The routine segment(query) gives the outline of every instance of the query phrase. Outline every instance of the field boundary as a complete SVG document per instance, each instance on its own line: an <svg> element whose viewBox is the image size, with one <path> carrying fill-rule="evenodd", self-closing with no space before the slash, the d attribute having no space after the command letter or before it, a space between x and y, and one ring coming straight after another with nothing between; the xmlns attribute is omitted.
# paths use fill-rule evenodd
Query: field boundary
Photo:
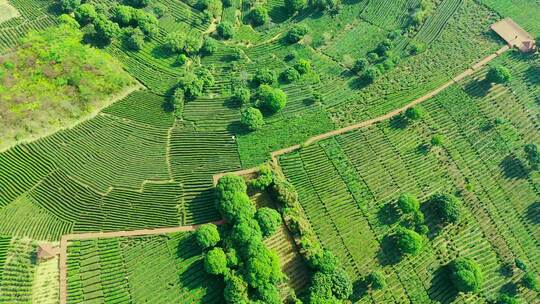
<svg viewBox="0 0 540 304"><path fill-rule="evenodd" d="M427 100L435 96L451 85L471 75L477 70L481 68L494 59L510 49L511 48L507 45L498 50L494 53L484 58L437 88L399 108L380 116L338 129L310 137L302 143L271 152L270 155L271 161L277 169L279 168L278 157L285 154L296 151L304 147L325 139L379 123L385 120L390 119L399 115L406 110ZM69 241L101 238L124 237L142 236L181 232L193 231L203 224L195 225L148 229L126 231L104 232L95 232L75 234L67 234L62 236L60 242L59 274L60 298L60 304L67 304L67 249ZM236 171L216 173L212 176L213 184L216 185L219 178L227 174L242 175L254 174L259 172L259 166ZM225 220L211 222L219 226L223 224Z"/></svg>
<svg viewBox="0 0 540 304"><path fill-rule="evenodd" d="M201 224L197 225L193 225L172 227L149 229L132 230L128 231L100 232L96 232L73 234L67 234L62 236L60 242L59 269L59 285L60 291L59 295L60 299L60 304L67 304L67 256L68 242L75 240L82 240L102 238L127 237L143 236L165 234L180 232L184 232L195 231ZM223 219L212 223L219 225L225 224Z"/></svg>

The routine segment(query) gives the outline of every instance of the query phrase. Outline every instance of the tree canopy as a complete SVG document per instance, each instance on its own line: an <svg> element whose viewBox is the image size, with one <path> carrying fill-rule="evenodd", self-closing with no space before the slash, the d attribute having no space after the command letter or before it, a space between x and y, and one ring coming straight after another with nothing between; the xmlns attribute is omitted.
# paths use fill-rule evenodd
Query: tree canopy
<svg viewBox="0 0 540 304"><path fill-rule="evenodd" d="M429 202L440 222L443 224L458 223L461 217L461 203L458 198L453 195L449 194L438 193L430 197Z"/></svg>
<svg viewBox="0 0 540 304"><path fill-rule="evenodd" d="M241 123L247 130L251 131L255 131L261 129L264 124L264 119L262 114L259 109L253 107L249 107L247 108L241 112Z"/></svg>
<svg viewBox="0 0 540 304"><path fill-rule="evenodd" d="M195 233L195 236L198 244L204 249L206 249L215 246L220 240L220 235L216 225L212 223L208 223L200 226Z"/></svg>
<svg viewBox="0 0 540 304"><path fill-rule="evenodd" d="M261 85L257 93L258 103L259 106L264 108L270 112L273 113L279 112L285 106L287 101L287 97L285 93L281 89L277 88L273 88L268 85Z"/></svg>
<svg viewBox="0 0 540 304"><path fill-rule="evenodd" d="M204 266L206 271L211 274L217 275L221 275L225 274L228 270L227 265L227 259L225 254L222 248L216 247L207 252L205 256L204 262Z"/></svg>
<svg viewBox="0 0 540 304"><path fill-rule="evenodd" d="M449 264L450 278L455 287L458 291L465 292L475 292L480 290L483 280L483 276L480 268L478 264L472 260L464 258L458 258L453 261Z"/></svg>
<svg viewBox="0 0 540 304"><path fill-rule="evenodd" d="M414 255L419 253L422 249L424 244L424 240L422 236L413 230L402 227L399 227L393 236L393 239L396 247L401 254L409 254Z"/></svg>
<svg viewBox="0 0 540 304"><path fill-rule="evenodd" d="M501 65L496 65L492 67L491 67L486 75L486 78L489 82L494 83L504 83L508 82L511 78L511 74L508 68L505 67Z"/></svg>
<svg viewBox="0 0 540 304"><path fill-rule="evenodd" d="M281 217L279 213L275 210L271 208L266 207L262 207L257 210L255 217L261 229L261 231L264 237L268 237L275 233L282 223Z"/></svg>

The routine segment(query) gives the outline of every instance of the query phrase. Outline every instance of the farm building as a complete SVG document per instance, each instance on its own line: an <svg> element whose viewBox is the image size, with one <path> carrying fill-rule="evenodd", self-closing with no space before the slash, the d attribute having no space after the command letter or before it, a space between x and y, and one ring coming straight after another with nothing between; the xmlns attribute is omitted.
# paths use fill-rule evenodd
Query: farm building
<svg viewBox="0 0 540 304"><path fill-rule="evenodd" d="M494 31L502 38L512 47L516 47L522 52L532 52L535 48L535 42L534 38L510 18L506 18L502 20L491 25L491 29Z"/></svg>

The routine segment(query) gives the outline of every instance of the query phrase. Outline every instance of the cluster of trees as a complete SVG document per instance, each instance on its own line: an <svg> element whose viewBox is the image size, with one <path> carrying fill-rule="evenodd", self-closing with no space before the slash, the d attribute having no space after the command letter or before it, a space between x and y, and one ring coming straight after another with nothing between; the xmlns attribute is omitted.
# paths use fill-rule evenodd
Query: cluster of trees
<svg viewBox="0 0 540 304"><path fill-rule="evenodd" d="M413 9L410 16L412 25L414 26L418 26L424 22L426 18L433 9L433 2L430 0L421 0Z"/></svg>
<svg viewBox="0 0 540 304"><path fill-rule="evenodd" d="M274 199L278 204L278 209L295 240L305 261L313 272L313 274L304 303L316 304L329 303L341 303L352 295L352 283L348 275L343 269L334 255L329 251L322 247L307 221L303 216L295 187L282 176L277 173L272 173L269 169L265 170L270 173L264 175L265 184L267 189L269 189ZM303 303L293 295L290 303ZM377 278L374 284L384 284L384 279Z"/></svg>
<svg viewBox="0 0 540 304"><path fill-rule="evenodd" d="M307 74L311 72L312 70L311 62L309 60L305 59L298 59L295 64L290 67L286 68L280 75L281 80L287 83L290 83L299 80L302 76Z"/></svg>
<svg viewBox="0 0 540 304"><path fill-rule="evenodd" d="M425 222L425 217L423 213L420 209L420 202L414 195L407 193L403 193L397 200L395 206L401 221L399 226L389 237L392 242L393 247L400 256L410 255L414 255L420 252L424 245L429 229ZM427 204L439 226L443 227L449 224L455 224L459 222L461 218L461 203L458 198L450 194L438 193L433 195L428 199Z"/></svg>
<svg viewBox="0 0 540 304"><path fill-rule="evenodd" d="M288 31L284 38L285 43L293 44L298 42L309 32L309 28L305 25L301 24L296 24Z"/></svg>
<svg viewBox="0 0 540 304"><path fill-rule="evenodd" d="M500 270L501 274L508 278L512 278L519 274L522 278L516 283L509 283L504 290L502 290L496 302L498 304L515 304L522 303L517 299L517 294L520 289L518 288L519 286L524 287L520 290L531 290L536 292L540 291L537 278L535 274L529 270L526 264L521 260L516 258L513 261L504 263Z"/></svg>
<svg viewBox="0 0 540 304"><path fill-rule="evenodd" d="M143 47L145 40L154 37L159 31L157 18L152 14L145 11L139 8L146 6L149 2L145 0L138 0L128 1L127 3L134 6L120 5L116 5L112 7L110 11L111 19L109 19L109 8L97 7L90 3L81 4L81 0L61 0L60 5L63 11L68 13L60 16L60 21L76 27L83 26L91 24L93 28L95 39L101 43L108 44L114 39L123 35L126 46L130 49L135 50L139 50ZM73 16L75 20L70 17Z"/></svg>
<svg viewBox="0 0 540 304"><path fill-rule="evenodd" d="M393 32L389 37L379 43L375 49L367 54L367 58L359 58L355 63L352 71L357 74L368 83L371 83L386 72L392 70L398 62L401 59L391 51L394 45L394 39L397 37Z"/></svg>
<svg viewBox="0 0 540 304"><path fill-rule="evenodd" d="M179 31L173 32L168 34L165 39L164 45L171 53L179 55L178 63L181 64L185 63L186 56L192 56L198 54L203 46L203 37L201 33L196 30L189 31L191 32Z"/></svg>
<svg viewBox="0 0 540 304"><path fill-rule="evenodd" d="M530 144L526 144L523 148L522 159L522 166L529 171L536 171L540 169L540 150L537 144L532 143L528 143Z"/></svg>
<svg viewBox="0 0 540 304"><path fill-rule="evenodd" d="M241 177L233 175L225 175L216 184L217 206L222 215L226 219L227 224L222 231L222 240L217 230L212 224L201 226L196 233L198 243L207 251L205 255L205 268L208 273L222 276L225 282L224 297L227 303L251 303L258 300L262 303L275 304L282 303L277 285L283 278L277 254L264 245L263 239L275 233L281 224L281 216L276 210L269 208L256 208L246 193L247 187L246 183Z"/></svg>
<svg viewBox="0 0 540 304"><path fill-rule="evenodd" d="M170 101L176 117L180 118L182 117L184 105L186 101L191 101L202 95L207 88L215 83L215 79L211 71L203 67L200 67L193 72L188 70L179 80L174 90Z"/></svg>

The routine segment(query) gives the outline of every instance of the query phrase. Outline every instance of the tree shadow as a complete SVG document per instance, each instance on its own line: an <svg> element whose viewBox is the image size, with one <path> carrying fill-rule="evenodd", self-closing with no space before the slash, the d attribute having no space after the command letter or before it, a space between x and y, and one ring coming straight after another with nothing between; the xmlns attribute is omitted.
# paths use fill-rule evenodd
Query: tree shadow
<svg viewBox="0 0 540 304"><path fill-rule="evenodd" d="M528 206L527 210L527 214L526 216L528 220L534 224L540 224L540 201L536 201L538 202L534 202Z"/></svg>
<svg viewBox="0 0 540 304"><path fill-rule="evenodd" d="M525 72L525 77L526 81L533 85L540 85L540 66L530 66Z"/></svg>
<svg viewBox="0 0 540 304"><path fill-rule="evenodd" d="M207 303L214 302L216 296L223 297L224 283L220 276L216 276L207 274L204 268L203 260L202 259L191 264L179 275L178 280L179 285L184 289L187 289L193 292L203 289L207 290L206 294L201 298L201 303ZM224 299L220 303L225 303Z"/></svg>
<svg viewBox="0 0 540 304"><path fill-rule="evenodd" d="M437 303L453 303L458 295L458 291L454 288L452 283L449 277L449 271L447 265L440 267L435 271L431 280L430 286L428 290L428 295L431 300Z"/></svg>
<svg viewBox="0 0 540 304"><path fill-rule="evenodd" d="M225 107L229 109L240 109L241 107L241 105L237 102L232 99L234 98L228 98L224 100L223 105Z"/></svg>
<svg viewBox="0 0 540 304"><path fill-rule="evenodd" d="M354 303L361 300L364 296L366 296L369 290L367 283L364 279L357 279L353 284L353 292L351 296L350 300Z"/></svg>
<svg viewBox="0 0 540 304"><path fill-rule="evenodd" d="M157 59L166 59L175 56L175 54L170 51L165 45L161 44L152 49L151 52L152 57L156 58Z"/></svg>
<svg viewBox="0 0 540 304"><path fill-rule="evenodd" d="M429 144L425 143L424 143L422 144L421 144L417 147L416 151L420 154L425 156L426 155L431 151L431 146Z"/></svg>
<svg viewBox="0 0 540 304"><path fill-rule="evenodd" d="M505 283L507 284L502 285L499 291L501 294L505 294L511 296L516 296L518 293L518 287L515 283L511 282Z"/></svg>
<svg viewBox="0 0 540 304"><path fill-rule="evenodd" d="M190 235L190 236L182 238L179 242L177 247L176 250L176 254L177 258L184 260L191 258L198 255L202 254L202 250L196 243L196 241L194 235Z"/></svg>
<svg viewBox="0 0 540 304"><path fill-rule="evenodd" d="M408 125L408 121L405 116L406 115L401 114L391 118L389 124L390 128L395 129L401 129L401 130L405 129Z"/></svg>
<svg viewBox="0 0 540 304"><path fill-rule="evenodd" d="M488 80L484 79L483 80L475 81L471 81L467 83L464 87L464 90L469 96L477 98L485 97L489 91L491 87L491 83Z"/></svg>
<svg viewBox="0 0 540 304"><path fill-rule="evenodd" d="M439 218L433 205L433 204L428 201L420 205L420 211L424 214L425 218L424 224L427 226L429 231L427 237L431 240L435 238L435 237L439 235L443 228L440 222Z"/></svg>
<svg viewBox="0 0 540 304"><path fill-rule="evenodd" d="M366 87L372 83L372 82L368 80L363 77L355 76L357 75L351 72L346 72L345 75L349 77L354 77L347 83L350 89L356 90L360 90Z"/></svg>
<svg viewBox="0 0 540 304"><path fill-rule="evenodd" d="M378 261L381 266L394 265L401 261L402 257L398 250L395 246L395 243L391 235L387 235L381 240L379 252L377 253L377 257Z"/></svg>
<svg viewBox="0 0 540 304"><path fill-rule="evenodd" d="M250 133L241 123L240 121L232 121L227 127L227 131L231 133L232 134L241 135L245 135L249 133Z"/></svg>
<svg viewBox="0 0 540 304"><path fill-rule="evenodd" d="M396 223L399 219L400 216L398 211L394 203L390 202L385 204L377 211L377 217L380 223L381 223L385 225L390 225Z"/></svg>
<svg viewBox="0 0 540 304"><path fill-rule="evenodd" d="M504 176L510 179L520 179L525 178L528 174L527 170L520 159L519 159L513 155L509 155L503 159L500 164L500 167L503 172Z"/></svg>

